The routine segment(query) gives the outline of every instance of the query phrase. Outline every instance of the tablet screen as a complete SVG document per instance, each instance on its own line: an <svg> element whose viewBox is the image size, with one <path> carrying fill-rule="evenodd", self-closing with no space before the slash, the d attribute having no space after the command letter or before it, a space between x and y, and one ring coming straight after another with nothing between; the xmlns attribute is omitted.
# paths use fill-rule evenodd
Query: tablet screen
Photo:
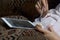
<svg viewBox="0 0 60 40"><path fill-rule="evenodd" d="M9 27L16 28L34 28L34 25L32 24L33 23L27 20L22 20L9 18L2 18L2 19Z"/></svg>

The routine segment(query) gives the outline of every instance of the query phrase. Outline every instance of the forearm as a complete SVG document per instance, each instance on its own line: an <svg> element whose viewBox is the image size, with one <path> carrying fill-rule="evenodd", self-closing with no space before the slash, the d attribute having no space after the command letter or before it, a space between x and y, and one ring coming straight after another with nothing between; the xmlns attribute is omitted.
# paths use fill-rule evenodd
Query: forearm
<svg viewBox="0 0 60 40"><path fill-rule="evenodd" d="M48 0L42 0L42 2L44 6L47 5L48 5Z"/></svg>
<svg viewBox="0 0 60 40"><path fill-rule="evenodd" d="M48 8L48 0L42 0L43 5Z"/></svg>

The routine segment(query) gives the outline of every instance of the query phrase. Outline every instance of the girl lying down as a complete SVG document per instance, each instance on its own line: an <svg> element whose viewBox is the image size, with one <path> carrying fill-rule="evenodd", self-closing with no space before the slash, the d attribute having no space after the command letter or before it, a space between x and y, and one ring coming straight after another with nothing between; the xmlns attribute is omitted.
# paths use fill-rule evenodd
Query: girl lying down
<svg viewBox="0 0 60 40"><path fill-rule="evenodd" d="M42 28L47 29L48 29L48 25L52 25L55 32L59 35L60 35L60 4L54 9L50 9L44 17L40 18L42 17L40 17L36 18L34 22L33 22L35 26L37 24L42 25ZM42 13L40 8L38 7L40 7L39 4L40 6L39 1L36 6L36 8L38 11L38 12ZM43 13L42 15L44 15ZM48 5L48 4L47 3L47 5ZM41 18L41 21L40 19Z"/></svg>

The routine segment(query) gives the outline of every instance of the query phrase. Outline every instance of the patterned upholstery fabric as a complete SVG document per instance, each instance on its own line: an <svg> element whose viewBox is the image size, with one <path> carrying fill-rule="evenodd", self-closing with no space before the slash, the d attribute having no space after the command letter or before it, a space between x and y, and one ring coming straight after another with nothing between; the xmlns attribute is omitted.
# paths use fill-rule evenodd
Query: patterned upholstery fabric
<svg viewBox="0 0 60 40"><path fill-rule="evenodd" d="M35 8L36 1L39 1L37 0L0 0L0 17L6 17L4 16L11 18L18 18L19 20L19 18L27 20L25 19L27 18L24 18L27 17L29 20L33 21L34 18L38 16L39 16L39 15ZM0 20L0 40L48 40L42 35L44 34L37 32L39 31L34 30L22 29L15 29L9 28L6 24L5 25L1 19ZM25 17L21 17L23 16L19 16L21 15L25 16ZM12 16L14 15L19 15L17 16Z"/></svg>
<svg viewBox="0 0 60 40"><path fill-rule="evenodd" d="M47 40L43 35L43 34L37 31L38 30L30 29L17 29L9 28L0 18L0 40ZM27 20L28 19L22 16L7 16L5 17L14 18Z"/></svg>

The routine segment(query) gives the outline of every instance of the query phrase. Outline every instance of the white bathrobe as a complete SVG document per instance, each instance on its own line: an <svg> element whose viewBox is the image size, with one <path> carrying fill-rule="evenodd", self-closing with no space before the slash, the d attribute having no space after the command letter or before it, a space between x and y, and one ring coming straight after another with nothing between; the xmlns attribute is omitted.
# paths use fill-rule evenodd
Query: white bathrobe
<svg viewBox="0 0 60 40"><path fill-rule="evenodd" d="M55 32L59 35L60 35L60 4L55 8L57 9L52 9L48 11L47 15L43 18L41 18L41 22L40 23L39 18L38 19L37 17L33 23L34 25L38 24L42 24L42 28L47 29L48 27L48 25L52 25Z"/></svg>

